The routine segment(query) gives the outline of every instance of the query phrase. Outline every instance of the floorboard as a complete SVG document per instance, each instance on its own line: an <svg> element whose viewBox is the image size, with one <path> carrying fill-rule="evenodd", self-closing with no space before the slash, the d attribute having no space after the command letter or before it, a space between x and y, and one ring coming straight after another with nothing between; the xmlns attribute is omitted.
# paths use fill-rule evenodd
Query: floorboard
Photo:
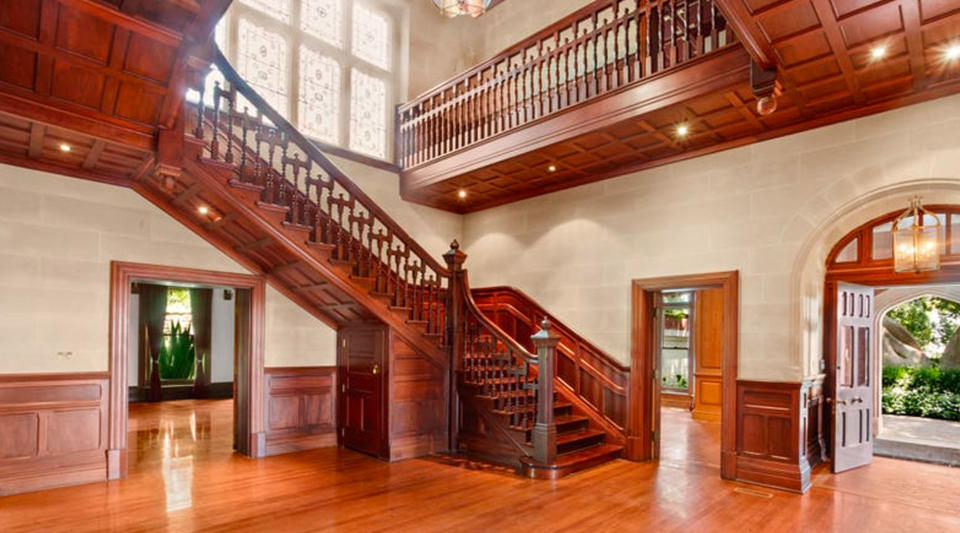
<svg viewBox="0 0 960 533"><path fill-rule="evenodd" d="M0 498L0 530L5 532L170 531L367 531L478 531L482 532L577 531L734 532L909 531L960 531L960 510L955 502L960 490L960 469L879 458L870 466L835 476L821 468L814 474L814 488L803 496L721 481L706 438L715 429L684 417L684 412L664 416L664 458L659 464L616 461L554 482L527 480L502 471L457 467L440 460L420 459L390 464L351 451L333 448L253 460L231 454L231 402L221 400L172 402L131 406L131 476L123 480ZM690 450L686 462L680 449Z"/></svg>

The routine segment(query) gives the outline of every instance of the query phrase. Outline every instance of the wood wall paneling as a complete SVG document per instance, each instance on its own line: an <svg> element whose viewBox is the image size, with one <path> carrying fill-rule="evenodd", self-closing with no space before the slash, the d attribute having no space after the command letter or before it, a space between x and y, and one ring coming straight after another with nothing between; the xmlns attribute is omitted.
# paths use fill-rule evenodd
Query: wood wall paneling
<svg viewBox="0 0 960 533"><path fill-rule="evenodd" d="M822 461L822 376L801 383L738 381L737 398L737 479L748 482L804 493L809 488L811 469Z"/></svg>
<svg viewBox="0 0 960 533"><path fill-rule="evenodd" d="M691 415L696 419L719 421L721 417L722 401L723 330L724 326L724 291L719 288L698 289L694 301L693 326L695 330L694 346L694 408Z"/></svg>
<svg viewBox="0 0 960 533"><path fill-rule="evenodd" d="M448 449L448 442L446 429L448 408L448 370L436 363L434 359L421 353L401 337L391 330L388 378L390 460L397 460L421 456Z"/></svg>
<svg viewBox="0 0 960 533"><path fill-rule="evenodd" d="M335 445L337 441L336 432L337 367L281 367L265 369L265 401L266 409L265 440L266 446L265 455L273 455Z"/></svg>
<svg viewBox="0 0 960 533"><path fill-rule="evenodd" d="M108 440L109 379L107 373L70 373L72 374L0 375L0 496L16 493L105 480L107 473L106 455Z"/></svg>

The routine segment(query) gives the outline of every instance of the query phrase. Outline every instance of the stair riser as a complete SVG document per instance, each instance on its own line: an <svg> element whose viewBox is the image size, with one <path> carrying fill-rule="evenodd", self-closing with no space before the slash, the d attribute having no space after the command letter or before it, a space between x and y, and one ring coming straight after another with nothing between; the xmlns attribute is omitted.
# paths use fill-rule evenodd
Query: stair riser
<svg viewBox="0 0 960 533"><path fill-rule="evenodd" d="M598 435L590 436L560 444L557 447L557 453L560 454L567 453L591 447L600 444L604 442L604 437L603 433Z"/></svg>

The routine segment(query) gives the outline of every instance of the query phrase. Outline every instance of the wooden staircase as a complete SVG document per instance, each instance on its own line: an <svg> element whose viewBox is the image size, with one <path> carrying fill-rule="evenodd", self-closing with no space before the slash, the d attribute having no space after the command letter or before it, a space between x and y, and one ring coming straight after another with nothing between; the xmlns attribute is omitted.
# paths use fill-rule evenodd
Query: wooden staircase
<svg viewBox="0 0 960 533"><path fill-rule="evenodd" d="M182 140L180 170L161 164L157 174L145 177L136 190L248 267L264 273L273 286L334 328L381 322L450 380L430 382L429 386L449 392L448 450L516 467L533 478L554 478L622 456L623 444L563 388L555 392L553 379L539 379L543 375L554 376L559 338L546 321L532 340L536 353L523 348L532 338L512 338L486 316L472 297L463 263L466 257L455 241L440 264L320 151L249 87L218 52L215 64L228 83L215 86L208 101L202 91L197 103L185 107L178 125ZM237 109L241 100L253 105L254 111ZM157 157L165 153L162 141Z"/></svg>

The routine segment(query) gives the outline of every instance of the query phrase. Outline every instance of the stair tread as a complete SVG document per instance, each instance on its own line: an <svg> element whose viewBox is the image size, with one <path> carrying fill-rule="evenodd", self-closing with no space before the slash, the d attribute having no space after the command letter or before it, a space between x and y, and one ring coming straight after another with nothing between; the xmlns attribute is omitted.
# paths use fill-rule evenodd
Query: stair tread
<svg viewBox="0 0 960 533"><path fill-rule="evenodd" d="M619 453L623 451L623 446L612 444L600 444L597 445L560 454L557 455L555 462L556 466L567 466L579 462L589 460L602 455Z"/></svg>

